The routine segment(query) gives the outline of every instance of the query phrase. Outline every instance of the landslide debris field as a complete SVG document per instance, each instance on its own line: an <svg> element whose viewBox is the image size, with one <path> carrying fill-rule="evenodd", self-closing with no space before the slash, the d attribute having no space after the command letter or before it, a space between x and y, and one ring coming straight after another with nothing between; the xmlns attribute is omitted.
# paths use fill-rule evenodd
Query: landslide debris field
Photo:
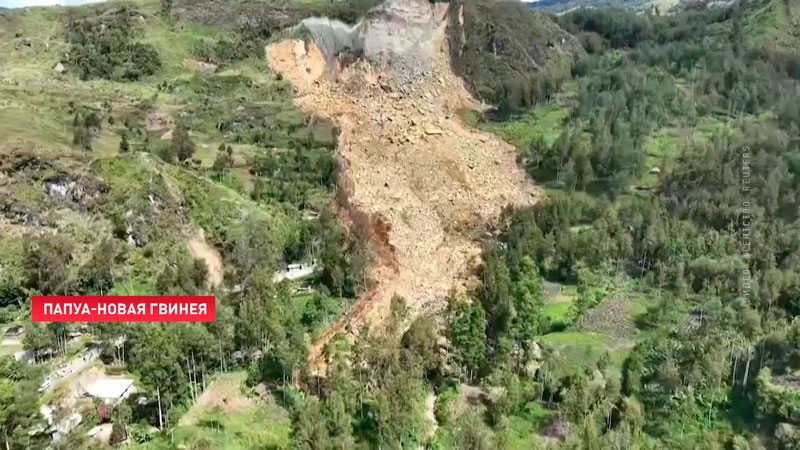
<svg viewBox="0 0 800 450"><path fill-rule="evenodd" d="M335 121L340 130L337 152L341 167L339 189L348 201L343 215L356 230L368 230L374 260L369 273L372 286L336 323L325 332L311 350L311 359L318 364L322 347L336 333L353 331L365 324L376 324L387 316L392 297L403 296L416 315L441 309L451 288L468 285L470 269L478 262L481 237L494 229L504 206L535 203L539 190L516 164L514 147L491 135L465 128L456 112L462 108L478 106L451 70L444 30L447 6L420 0L388 1L374 13L364 26L364 57L349 65L343 63L342 55L331 60L311 41L289 40L267 46L268 65L293 85L296 105L309 113ZM387 36L392 45L369 41ZM396 34L408 37L402 40L391 40Z"/></svg>

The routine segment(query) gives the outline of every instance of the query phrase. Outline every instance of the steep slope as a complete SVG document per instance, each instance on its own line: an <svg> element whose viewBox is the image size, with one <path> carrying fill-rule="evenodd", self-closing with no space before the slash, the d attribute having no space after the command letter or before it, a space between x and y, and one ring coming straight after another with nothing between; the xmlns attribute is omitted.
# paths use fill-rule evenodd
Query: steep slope
<svg viewBox="0 0 800 450"><path fill-rule="evenodd" d="M749 3L743 8L742 21L742 30L745 43L758 47L764 47L779 51L792 53L797 50L800 39L800 3L796 0L773 0L771 1L756 1Z"/></svg>
<svg viewBox="0 0 800 450"><path fill-rule="evenodd" d="M463 77L470 92L479 99L510 109L534 105L553 94L561 82L569 77L570 68L575 59L585 52L577 39L562 29L543 12L529 10L522 2L475 0L454 0L449 13L448 40L456 74Z"/></svg>
<svg viewBox="0 0 800 450"><path fill-rule="evenodd" d="M400 32L407 38L400 44L367 54L369 62L361 61L338 72L334 80L328 79L323 55L314 43L287 40L267 47L269 65L291 83L296 91L296 102L303 110L334 120L341 129L337 153L342 167L340 187L346 194L352 227L368 230L375 257L368 275L374 284L356 303L351 311L334 324L311 349L311 360L318 367L325 365L321 353L326 342L337 333L379 322L387 316L392 297L404 296L414 313L440 309L450 289L465 282L479 253L481 235L493 229L504 206L535 203L539 191L516 164L514 148L493 136L464 128L455 112L460 108L476 106L460 80L452 72L444 36L444 7L421 0L393 0L371 18L370 28L387 37ZM429 60L430 71L415 71L409 66L424 67ZM408 41L408 36L423 36L430 40Z"/></svg>
<svg viewBox="0 0 800 450"><path fill-rule="evenodd" d="M143 1L122 8L114 3L76 9L38 8L2 13L0 19L0 119L0 221L0 284L9 276L17 284L27 283L24 268L24 243L54 233L73 245L68 260L71 290L83 293L78 274L105 240L120 255L112 261L113 293L136 294L168 293L157 281L167 267L193 267L195 259L206 263L207 282L194 287L203 292L234 282L231 276L236 255L241 254L242 273L250 273L253 258L262 258L268 271L279 269L282 255L303 258L284 249L297 244L299 231L312 226L300 210L330 203L334 178L316 173L333 173L332 141L325 136L330 130L327 125L307 119L291 102L288 86L265 72L265 61L226 60L224 69L204 67L197 49L232 42L239 35L197 25L176 26L158 15L159 2ZM145 43L156 50L163 65L156 74L136 80L116 79L112 69L110 79L81 80L81 66L70 57L76 47L67 31L85 23L85 31L111 29L125 22L131 43ZM184 164L170 158L172 129L179 123L186 125L197 152ZM104 57L88 58L81 63L117 62L116 38L102 41L108 48ZM249 252L253 245L249 237L256 225L270 229L262 248ZM251 171L257 159L269 157L277 175ZM221 158L224 143L230 152L228 162ZM260 135L265 123L269 123L269 136ZM225 163L222 170L214 169L217 159ZM82 49L100 47L92 33L92 45ZM253 195L258 181L263 195ZM123 40L122 54L132 47ZM281 150L291 148L290 158Z"/></svg>

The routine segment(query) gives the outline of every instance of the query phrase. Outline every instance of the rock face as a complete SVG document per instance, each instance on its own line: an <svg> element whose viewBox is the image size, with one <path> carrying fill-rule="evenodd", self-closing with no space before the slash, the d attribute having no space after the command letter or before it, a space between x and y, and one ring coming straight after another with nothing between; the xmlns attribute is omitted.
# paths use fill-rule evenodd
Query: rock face
<svg viewBox="0 0 800 450"><path fill-rule="evenodd" d="M50 199L64 204L78 211L86 211L96 206L100 199L104 191L103 187L95 185L92 181L83 179L77 179L66 175L63 175L44 181L43 185L45 193Z"/></svg>
<svg viewBox="0 0 800 450"><path fill-rule="evenodd" d="M380 6L366 23L365 28L364 50L365 56L375 63L387 65L398 85L407 86L422 77L432 75L434 68L434 57L436 46L441 40L437 38L447 11L447 3L432 3L427 0L387 0Z"/></svg>
<svg viewBox="0 0 800 450"><path fill-rule="evenodd" d="M311 33L317 46L334 74L340 69L335 61L340 54L346 53L365 57L372 65L390 71L396 84L405 86L433 73L433 58L436 36L447 10L447 4L441 3L433 4L426 0L387 0L370 14L369 18L354 25L326 18L306 18L302 23Z"/></svg>
<svg viewBox="0 0 800 450"><path fill-rule="evenodd" d="M303 20L302 25L309 30L313 37L315 42L327 61L329 66L333 67L333 61L341 52L350 52L357 55L363 54L364 44L363 22L353 25L349 25L338 20L314 17Z"/></svg>
<svg viewBox="0 0 800 450"><path fill-rule="evenodd" d="M334 121L339 128L338 155L341 169L339 191L346 200L346 212L351 230L367 241L375 254L368 275L373 284L343 317L329 328L310 350L312 367L324 368L321 349L338 332L354 331L366 324L378 324L388 316L390 301L395 294L404 297L415 315L443 309L450 289L470 283L470 273L480 255L480 237L495 226L504 206L534 203L539 191L516 164L516 149L492 135L465 128L456 114L459 109L477 106L451 70L444 38L444 17L446 5L434 5L424 0L391 0L365 23L365 59L340 70L331 77L325 65L325 54L312 42L286 41L270 45L267 50L269 65L296 89L296 103L307 112ZM421 69L408 66L411 60L426 62ZM385 42L371 43L369 36L379 34Z"/></svg>

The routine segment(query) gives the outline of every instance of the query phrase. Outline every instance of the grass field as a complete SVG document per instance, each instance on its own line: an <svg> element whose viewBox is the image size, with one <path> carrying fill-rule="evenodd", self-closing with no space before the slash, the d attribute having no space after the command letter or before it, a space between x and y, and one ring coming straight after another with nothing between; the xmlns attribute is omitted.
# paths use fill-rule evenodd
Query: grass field
<svg viewBox="0 0 800 450"><path fill-rule="evenodd" d="M5 356L10 356L14 354L15 352L23 350L23 348L22 344L14 344L12 345L4 345L0 346L0 357Z"/></svg>
<svg viewBox="0 0 800 450"><path fill-rule="evenodd" d="M577 293L577 287L573 285L560 286L560 291L551 298L545 298L545 303L543 313L550 323L550 330L557 331L565 329L572 324L575 318L575 310L573 304L573 300Z"/></svg>
<svg viewBox="0 0 800 450"><path fill-rule="evenodd" d="M593 367L602 356L607 352L609 353L611 365L616 376L620 376L622 365L629 352L629 348L619 348L616 340L612 337L604 334L589 332L564 331L547 334L540 338L540 342L554 349L555 353L554 376L559 378L582 373L588 368Z"/></svg>
<svg viewBox="0 0 800 450"><path fill-rule="evenodd" d="M658 184L659 174L655 173L649 173L652 168L658 168L662 173L671 170L675 161L680 154L681 150L685 144L687 138L683 137L684 133L682 130L674 128L663 128L656 131L646 138L643 145L643 149L646 155L645 172L634 184L638 186L652 187Z"/></svg>
<svg viewBox="0 0 800 450"><path fill-rule="evenodd" d="M532 445L543 445L544 439L537 436L539 421L532 421L530 417L521 417L514 415L509 418L509 423L504 438L506 444L506 448L512 450L527 450L532 448ZM548 415L548 411L540 410L545 419Z"/></svg>
<svg viewBox="0 0 800 450"><path fill-rule="evenodd" d="M642 332L637 325L637 320L656 304L659 297L657 292L646 289L637 282L628 280L616 280L612 283L604 281L607 285L597 287L606 291L605 297L596 305L583 313L580 318L576 318L572 298L576 295L574 286L566 286L562 292L569 294L570 300L564 302L546 303L544 312L554 325L555 331L541 337L540 342L556 350L558 365L558 376L564 376L580 372L593 365L608 351L615 375L620 375L623 362L636 341L641 337ZM559 328L556 324L563 324Z"/></svg>
<svg viewBox="0 0 800 450"><path fill-rule="evenodd" d="M663 14L667 13L671 8L680 4L680 0L657 0L650 3L654 6L658 8L660 13Z"/></svg>
<svg viewBox="0 0 800 450"><path fill-rule="evenodd" d="M276 404L272 398L260 399L249 394L249 389L243 384L247 374L242 371L219 374L198 399L198 403L190 408L170 437L166 438L173 448L235 450L256 449L286 449L289 443L290 421L287 411ZM130 446L136 450L147 450L161 448L164 442L156 442Z"/></svg>
<svg viewBox="0 0 800 450"><path fill-rule="evenodd" d="M544 314L550 321L555 322L571 323L573 316L573 306L571 301L563 301L561 302L549 303L544 306Z"/></svg>
<svg viewBox="0 0 800 450"><path fill-rule="evenodd" d="M563 124L570 110L570 106L579 93L579 85L574 82L567 82L562 88L553 101L536 107L526 112L514 115L501 121L486 120L480 112L472 110L462 111L462 119L466 125L484 130L493 133L522 150L526 150L535 139L543 139L548 144L552 144L559 136L563 129Z"/></svg>
<svg viewBox="0 0 800 450"><path fill-rule="evenodd" d="M567 115L567 109L559 104L547 104L533 109L528 113L520 117L501 122L488 122L480 124L480 128L496 134L519 148L524 149L528 148L535 139L544 139L548 144L552 144L562 132L562 124Z"/></svg>

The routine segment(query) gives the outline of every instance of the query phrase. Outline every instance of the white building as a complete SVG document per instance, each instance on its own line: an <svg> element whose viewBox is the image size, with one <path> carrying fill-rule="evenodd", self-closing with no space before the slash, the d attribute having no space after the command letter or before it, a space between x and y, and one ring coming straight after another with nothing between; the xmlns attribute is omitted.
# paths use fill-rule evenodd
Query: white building
<svg viewBox="0 0 800 450"><path fill-rule="evenodd" d="M316 260L315 260L310 263L297 263L287 264L287 270L275 272L273 276L273 282L277 283L286 279L292 281L307 278L313 275L318 266Z"/></svg>
<svg viewBox="0 0 800 450"><path fill-rule="evenodd" d="M108 404L114 404L125 399L135 392L134 380L126 378L99 378L83 389L87 395L99 399Z"/></svg>

